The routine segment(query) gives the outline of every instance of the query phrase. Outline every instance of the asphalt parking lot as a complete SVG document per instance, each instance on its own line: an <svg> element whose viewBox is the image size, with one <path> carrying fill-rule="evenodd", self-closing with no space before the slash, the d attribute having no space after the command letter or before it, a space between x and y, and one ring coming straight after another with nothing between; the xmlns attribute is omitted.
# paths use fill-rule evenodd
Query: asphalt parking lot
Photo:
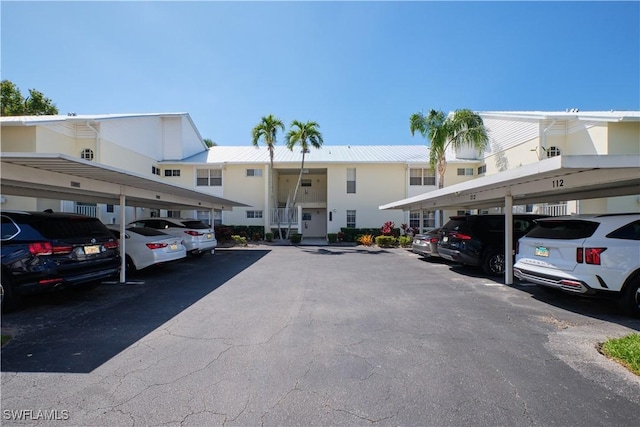
<svg viewBox="0 0 640 427"><path fill-rule="evenodd" d="M51 298L36 298L21 310L2 315L2 330L15 336L2 350L2 425L429 425L637 425L640 408L640 379L598 353L594 346L605 339L640 331L640 320L619 315L615 304L604 301L575 299L522 284L510 286L482 276L478 271L436 261L423 260L408 250L353 247L259 247L221 250L198 259L191 259L135 275L135 285L103 285L89 292L71 292Z"/></svg>

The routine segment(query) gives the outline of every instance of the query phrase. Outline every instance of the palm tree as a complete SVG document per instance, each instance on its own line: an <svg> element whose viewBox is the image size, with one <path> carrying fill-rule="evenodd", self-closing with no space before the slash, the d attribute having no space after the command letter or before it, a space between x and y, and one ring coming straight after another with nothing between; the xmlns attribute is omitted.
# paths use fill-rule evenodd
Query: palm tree
<svg viewBox="0 0 640 427"><path fill-rule="evenodd" d="M438 188L443 188L446 168L446 152L449 147L457 149L468 145L481 152L488 146L488 135L482 119L479 115L467 109L456 110L452 115L445 116L444 112L431 109L427 116L422 113L413 113L410 118L410 130L412 137L416 131L430 141L430 168L437 169L438 181ZM442 211L440 211L440 220L442 224Z"/></svg>
<svg viewBox="0 0 640 427"><path fill-rule="evenodd" d="M293 149L296 145L300 145L302 150L302 159L300 171L297 183L295 189L291 209L288 216L289 220L287 236L289 236L291 227L292 217L291 211L295 208L298 190L300 185L304 168L305 154L308 153L311 146L317 149L321 148L323 141L322 135L318 129L319 127L318 123L309 120L305 123L295 120L290 124L290 129L285 138L286 140L287 148L293 151Z"/></svg>
<svg viewBox="0 0 640 427"><path fill-rule="evenodd" d="M280 217L277 202L277 198L274 189L273 171L274 167L273 163L274 159L274 154L277 137L277 133L279 129L284 132L285 128L282 121L271 114L267 116L263 116L260 123L253 128L252 133L252 142L255 147L258 147L258 143L262 139L269 152L270 160L270 188L272 204L275 209L279 238L282 239L282 233L280 225Z"/></svg>

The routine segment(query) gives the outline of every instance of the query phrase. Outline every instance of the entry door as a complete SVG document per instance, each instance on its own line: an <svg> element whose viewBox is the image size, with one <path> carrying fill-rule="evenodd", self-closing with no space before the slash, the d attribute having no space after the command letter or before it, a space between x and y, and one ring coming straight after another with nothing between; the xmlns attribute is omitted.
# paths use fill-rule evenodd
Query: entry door
<svg viewBox="0 0 640 427"><path fill-rule="evenodd" d="M302 209L302 234L306 237L326 237L326 209L315 209Z"/></svg>

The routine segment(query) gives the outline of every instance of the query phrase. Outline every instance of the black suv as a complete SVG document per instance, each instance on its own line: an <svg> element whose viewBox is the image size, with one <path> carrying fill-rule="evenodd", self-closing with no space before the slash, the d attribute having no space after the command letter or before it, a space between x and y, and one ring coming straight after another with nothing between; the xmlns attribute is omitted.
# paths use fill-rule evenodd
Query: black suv
<svg viewBox="0 0 640 427"><path fill-rule="evenodd" d="M1 251L2 271L0 290L3 294L2 308L12 308L18 304L22 296L77 285L90 286L98 284L100 280L118 276L120 269L120 258L118 254L118 243L104 224L96 218L73 214L33 212L2 211L0 215L1 221Z"/></svg>
<svg viewBox="0 0 640 427"><path fill-rule="evenodd" d="M481 266L486 273L495 276L504 275L505 265L505 216L501 214L491 214L487 215L474 215L454 216L443 226L438 246L438 254L445 259L467 265L476 266ZM515 243L529 231L535 224L533 220L547 216L530 214L513 214L513 249L515 249Z"/></svg>

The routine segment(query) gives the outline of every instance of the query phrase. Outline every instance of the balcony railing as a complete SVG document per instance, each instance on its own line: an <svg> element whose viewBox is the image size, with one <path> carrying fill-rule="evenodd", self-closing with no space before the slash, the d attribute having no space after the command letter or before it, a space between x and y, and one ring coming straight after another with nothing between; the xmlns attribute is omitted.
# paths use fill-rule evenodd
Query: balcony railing
<svg viewBox="0 0 640 427"><path fill-rule="evenodd" d="M281 227L289 223L289 212L291 215L291 221L292 225L297 227L298 223L298 208L275 208L271 210L271 222L272 226L277 226L278 221L277 219L279 214L280 223Z"/></svg>
<svg viewBox="0 0 640 427"><path fill-rule="evenodd" d="M74 208L74 213L80 214L92 217L97 217L97 206L85 205L75 205Z"/></svg>
<svg viewBox="0 0 640 427"><path fill-rule="evenodd" d="M539 206L538 210L540 214L552 216L562 216L567 215L567 203L560 203L562 204L545 205Z"/></svg>
<svg viewBox="0 0 640 427"><path fill-rule="evenodd" d="M302 203L300 204L311 203L326 203L327 199L327 193L326 188L319 188L301 187L298 191L296 203ZM281 203L285 203L288 196L293 197L294 189L282 189L279 193L279 200Z"/></svg>

